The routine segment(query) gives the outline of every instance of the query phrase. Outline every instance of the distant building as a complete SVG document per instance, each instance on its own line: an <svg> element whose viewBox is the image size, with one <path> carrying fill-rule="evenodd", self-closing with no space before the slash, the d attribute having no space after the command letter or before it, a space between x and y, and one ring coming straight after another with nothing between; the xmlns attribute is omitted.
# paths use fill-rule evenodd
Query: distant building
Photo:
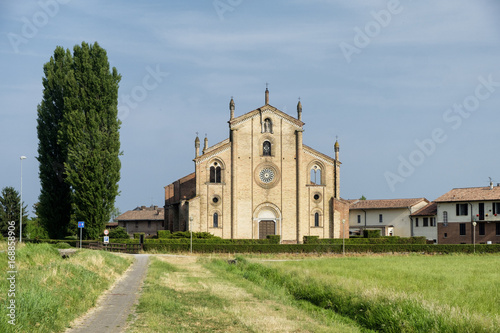
<svg viewBox="0 0 500 333"><path fill-rule="evenodd" d="M164 208L156 206L145 207L147 206L142 206L126 212L117 217L118 226L122 227L131 235L140 232L144 232L146 236L152 236L156 235L158 230L165 230L164 217Z"/></svg>
<svg viewBox="0 0 500 333"><path fill-rule="evenodd" d="M437 209L437 205L435 202L431 202L411 215L412 221L412 226L411 232L412 236L419 237L426 237L427 241L432 241L433 243L437 243L437 225L436 221Z"/></svg>
<svg viewBox="0 0 500 333"><path fill-rule="evenodd" d="M259 239L271 235L281 235L284 242L301 244L303 236L310 235L328 238L348 237L348 204L340 198L339 185L340 177L339 142L332 143L332 152L336 157L331 157L303 144L302 104L298 103L296 117L291 116L269 104L269 90L265 90L265 105L239 116L235 116L235 104L232 98L229 104L229 138L209 147L208 138L204 138L204 146L200 155L200 138L195 139L194 172L165 187L165 219L167 228L172 231L192 230L199 232L207 232L226 239Z"/></svg>
<svg viewBox="0 0 500 333"><path fill-rule="evenodd" d="M412 236L412 224L411 215L428 204L428 200L424 198L414 198L410 199L395 199L373 200L350 200L349 212L350 230L353 234L362 233L363 229L372 230L380 230L382 236L393 236L408 237Z"/></svg>
<svg viewBox="0 0 500 333"><path fill-rule="evenodd" d="M437 207L438 243L443 244L470 244L474 242L474 235L476 243L500 243L500 183L495 186L491 183L489 187L455 188L435 200Z"/></svg>

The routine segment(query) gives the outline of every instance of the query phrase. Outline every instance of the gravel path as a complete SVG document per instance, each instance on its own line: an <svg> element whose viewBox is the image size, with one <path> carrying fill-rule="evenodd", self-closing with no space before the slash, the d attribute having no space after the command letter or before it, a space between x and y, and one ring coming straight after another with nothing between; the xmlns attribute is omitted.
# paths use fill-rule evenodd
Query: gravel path
<svg viewBox="0 0 500 333"><path fill-rule="evenodd" d="M148 254L136 254L135 261L125 274L123 278L99 301L97 307L92 310L77 321L71 329L66 330L66 333L99 333L112 332L110 333L122 332L126 327L128 317L139 295L139 291L142 281L146 274L148 263Z"/></svg>

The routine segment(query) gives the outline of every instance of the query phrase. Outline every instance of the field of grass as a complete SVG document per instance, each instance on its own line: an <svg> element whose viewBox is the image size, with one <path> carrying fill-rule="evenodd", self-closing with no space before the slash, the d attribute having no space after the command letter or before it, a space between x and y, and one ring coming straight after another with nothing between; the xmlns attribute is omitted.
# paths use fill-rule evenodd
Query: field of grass
<svg viewBox="0 0 500 333"><path fill-rule="evenodd" d="M98 297L105 290L128 268L133 259L101 251L81 250L69 259L62 259L57 250L49 244L18 244L16 255L16 266L15 301L16 311L15 326L8 323L7 311L9 283L6 278L8 269L7 253L1 253L0 268L2 275L0 282L0 332L59 332L64 330L74 319L83 314L94 305Z"/></svg>
<svg viewBox="0 0 500 333"><path fill-rule="evenodd" d="M243 259L237 270L228 268L251 281L273 288L281 287L294 297L349 317L364 327L385 332L500 332L500 255L458 255L436 256L410 255L408 256L366 256L310 259L295 261L273 261L257 262L253 258L251 262Z"/></svg>
<svg viewBox="0 0 500 333"><path fill-rule="evenodd" d="M213 263L206 260L196 261L195 257L163 257L151 258L150 265L136 312L127 332L157 332L161 331L178 332L357 332L368 331L359 327L354 321L342 317L330 311L313 306L307 302L298 302L288 295L280 288L270 291L244 278L226 270L228 264L221 260Z"/></svg>

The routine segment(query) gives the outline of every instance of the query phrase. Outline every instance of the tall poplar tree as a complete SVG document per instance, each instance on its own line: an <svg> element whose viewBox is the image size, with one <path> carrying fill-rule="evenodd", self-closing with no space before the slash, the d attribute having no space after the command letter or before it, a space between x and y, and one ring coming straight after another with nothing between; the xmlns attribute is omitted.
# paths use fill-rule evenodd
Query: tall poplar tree
<svg viewBox="0 0 500 333"><path fill-rule="evenodd" d="M85 221L84 234L86 238L95 239L101 235L113 209L115 199L118 194L118 184L121 166L119 158L120 152L119 132L120 124L117 107L118 85L121 78L114 66L111 71L106 52L96 43L90 45L85 42L74 47L69 67L64 76L60 87L56 88L62 90L62 109L57 127L57 147L50 147L61 151L63 169L62 178L68 187L71 207L68 211L69 215L66 221L66 232L76 233L76 221ZM49 233L53 226L49 223ZM40 199L40 206L45 205ZM40 209L40 215L44 210Z"/></svg>
<svg viewBox="0 0 500 333"><path fill-rule="evenodd" d="M71 75L72 66L73 62L71 52L57 46L53 56L44 66L44 72L45 76L42 80L44 89L42 102L38 107L37 129L39 142L38 147L39 175L41 186L41 191L39 197L38 213L41 225L46 229L50 237L61 239L71 232L69 225L71 214L71 187L66 181L64 165L67 158L67 145L59 139L65 112L69 112L65 106L65 99L69 98L68 80Z"/></svg>

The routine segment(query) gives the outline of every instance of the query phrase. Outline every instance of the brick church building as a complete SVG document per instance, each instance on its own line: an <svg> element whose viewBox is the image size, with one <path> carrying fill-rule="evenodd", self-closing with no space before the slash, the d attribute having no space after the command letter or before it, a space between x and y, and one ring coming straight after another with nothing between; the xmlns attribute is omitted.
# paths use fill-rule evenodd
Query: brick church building
<svg viewBox="0 0 500 333"><path fill-rule="evenodd" d="M339 145L336 141L332 148L335 158L331 157L303 144L302 104L299 100L297 107L297 117L292 117L269 104L269 92L266 87L264 106L235 117L235 104L232 98L229 105L229 138L210 147L205 137L203 150L200 154L200 140L196 136L195 143L194 172L165 187L165 227L172 231L182 231L207 232L226 239L262 239L269 235L281 235L282 242L302 244L303 236L318 236L322 238L349 238L349 204L340 198L339 185L340 176Z"/></svg>

